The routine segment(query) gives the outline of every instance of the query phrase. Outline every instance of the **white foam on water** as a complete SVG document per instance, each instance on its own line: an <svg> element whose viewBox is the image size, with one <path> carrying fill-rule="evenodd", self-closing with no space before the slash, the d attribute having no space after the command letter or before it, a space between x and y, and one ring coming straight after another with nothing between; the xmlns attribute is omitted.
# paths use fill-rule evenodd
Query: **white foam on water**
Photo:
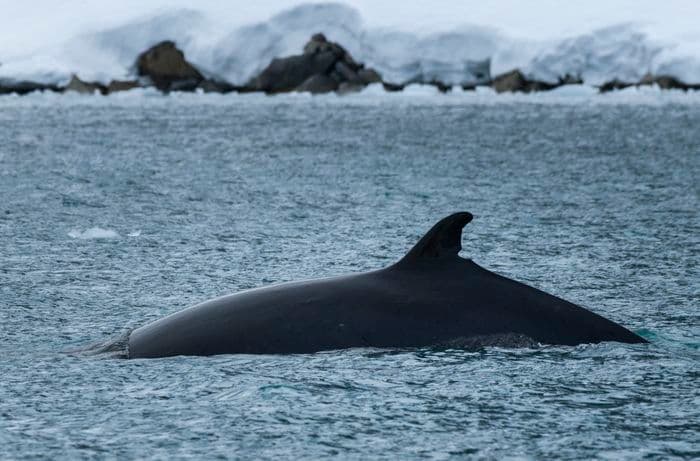
<svg viewBox="0 0 700 461"><path fill-rule="evenodd" d="M71 230L68 234L71 238L83 240L102 239L116 239L120 237L118 233L114 230L106 229L98 227L93 227L83 231L77 230Z"/></svg>

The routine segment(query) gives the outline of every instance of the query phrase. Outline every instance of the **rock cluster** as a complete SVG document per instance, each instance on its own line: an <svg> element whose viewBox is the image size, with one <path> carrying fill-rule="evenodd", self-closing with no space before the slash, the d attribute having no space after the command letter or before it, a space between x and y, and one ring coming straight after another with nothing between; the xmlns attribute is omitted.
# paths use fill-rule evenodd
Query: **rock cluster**
<svg viewBox="0 0 700 461"><path fill-rule="evenodd" d="M112 80L107 86L107 94L122 91L128 91L128 90L140 87L139 81L131 80Z"/></svg>
<svg viewBox="0 0 700 461"><path fill-rule="evenodd" d="M134 80L113 80L108 84L106 85L99 82L89 82L81 80L77 75L73 75L67 85L54 91L69 92L74 92L82 94L93 94L97 93L105 95L121 91L125 91L143 86L138 81Z"/></svg>
<svg viewBox="0 0 700 461"><path fill-rule="evenodd" d="M308 92L314 94L333 92L342 93L358 91L370 84L381 83L387 92L401 91L409 84L433 85L442 93L452 91L452 85L421 73L405 82L386 82L378 72L355 60L347 50L338 43L329 41L321 32L313 35L303 48L302 54L273 59L260 73L243 86L237 86L214 76L207 75L186 59L184 54L173 41L162 41L138 55L133 66L135 75L133 80L113 80L107 84L82 80L75 74L65 86L35 82L0 79L0 94L24 94L35 91L72 92L87 94L109 94L134 88L153 87L165 93L173 91L195 91L220 93L237 92L263 92L269 94L292 92ZM465 90L474 90L478 86L489 86L498 93L511 92L525 93L547 91L566 85L584 83L579 76L564 75L556 83L531 79L518 68L491 78L489 59L482 61L469 62L465 65L474 79L460 85ZM632 87L655 85L662 89L700 90L700 84L687 84L672 76L647 74L639 82L627 82L613 79L597 87L601 93Z"/></svg>
<svg viewBox="0 0 700 461"><path fill-rule="evenodd" d="M139 55L136 60L135 66L137 74L141 80L142 86L154 86L163 92L178 91L192 91L201 90L205 92L211 92L226 93L236 90L235 86L221 79L207 77L191 63L185 59L184 53L171 41L162 41Z"/></svg>
<svg viewBox="0 0 700 461"><path fill-rule="evenodd" d="M148 81L161 91L193 91L204 79L202 73L193 65L186 60L182 51L176 47L175 43L171 41L162 41L139 55L136 60L135 67L138 76Z"/></svg>
<svg viewBox="0 0 700 461"><path fill-rule="evenodd" d="M685 91L692 90L700 90L700 84L687 84L672 76L666 75L654 75L650 73L646 73L639 82L626 82L614 79L605 83L599 87L599 91L603 93L635 86L635 87L656 85L661 89L676 89Z"/></svg>
<svg viewBox="0 0 700 461"><path fill-rule="evenodd" d="M323 93L335 91L341 93L359 90L372 83L380 83L382 79L378 72L355 61L351 55L341 45L327 40L323 34L317 32L304 47L302 54L281 58L276 58L257 76L248 83L247 87L254 91L262 91L266 93L278 93L295 91L315 93Z"/></svg>
<svg viewBox="0 0 700 461"><path fill-rule="evenodd" d="M36 91L52 91L56 92L61 91L60 87L56 85L39 83L38 82L9 80L3 79L0 82L0 95L5 94L15 94L22 95Z"/></svg>
<svg viewBox="0 0 700 461"><path fill-rule="evenodd" d="M579 84L584 83L579 77L575 77L568 74L559 78L557 82L553 83L542 81L528 79L520 70L516 69L495 77L491 82L491 86L497 93L510 92L520 92L525 93L547 91L557 88L564 85Z"/></svg>
<svg viewBox="0 0 700 461"><path fill-rule="evenodd" d="M98 82L86 82L80 79L77 75L73 75L71 79L67 85L62 89L65 91L71 91L83 94L95 94L93 93L107 94L107 86L104 85Z"/></svg>
<svg viewBox="0 0 700 461"><path fill-rule="evenodd" d="M519 70L516 69L497 76L491 82L492 87L497 93L510 92L522 92L527 93L535 91L546 91L554 88L555 85L540 81L534 80L530 80Z"/></svg>

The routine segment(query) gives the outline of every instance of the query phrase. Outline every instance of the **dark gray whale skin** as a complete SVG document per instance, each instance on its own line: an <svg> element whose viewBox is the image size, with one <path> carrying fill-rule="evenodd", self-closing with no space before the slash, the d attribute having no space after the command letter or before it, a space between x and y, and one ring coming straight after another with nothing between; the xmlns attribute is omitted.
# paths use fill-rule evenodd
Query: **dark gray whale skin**
<svg viewBox="0 0 700 461"><path fill-rule="evenodd" d="M292 354L360 347L385 348L408 348L459 344L479 337L527 337L537 344L572 345L609 341L640 343L647 341L623 327L583 308L539 290L488 271L470 260L459 257L462 227L472 220L471 213L461 212L447 217L436 224L402 260L386 268L364 273L314 280L278 284L220 297L186 309L134 330L128 338L128 357L133 358L148 358L184 355L206 356L220 354Z"/></svg>

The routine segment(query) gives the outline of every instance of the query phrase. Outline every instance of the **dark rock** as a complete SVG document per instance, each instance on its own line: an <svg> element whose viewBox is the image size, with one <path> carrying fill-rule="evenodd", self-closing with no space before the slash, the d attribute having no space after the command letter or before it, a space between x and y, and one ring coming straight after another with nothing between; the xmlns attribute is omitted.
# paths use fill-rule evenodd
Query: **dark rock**
<svg viewBox="0 0 700 461"><path fill-rule="evenodd" d="M206 79L199 83L198 88L207 93L229 93L237 90L238 88L234 85L222 80Z"/></svg>
<svg viewBox="0 0 700 461"><path fill-rule="evenodd" d="M435 79L425 83L432 86L434 86L437 88L439 92L444 93L450 92L452 89L452 85L448 84L436 79Z"/></svg>
<svg viewBox="0 0 700 461"><path fill-rule="evenodd" d="M305 45L303 49L303 54L314 54L320 52L325 48L326 48L327 40L324 34L320 33L315 33Z"/></svg>
<svg viewBox="0 0 700 461"><path fill-rule="evenodd" d="M336 91L340 94L346 94L358 92L365 88L365 86L363 83L351 82L341 82Z"/></svg>
<svg viewBox="0 0 700 461"><path fill-rule="evenodd" d="M341 82L347 82L360 84L364 83L357 73L347 64L341 60L335 63L334 70L341 76Z"/></svg>
<svg viewBox="0 0 700 461"><path fill-rule="evenodd" d="M452 85L444 82L436 78L426 78L421 74L404 82L404 86L412 84L427 85L433 86L437 88L441 93L446 93L452 90Z"/></svg>
<svg viewBox="0 0 700 461"><path fill-rule="evenodd" d="M240 85L234 85L232 90L238 93L249 93L261 91L256 88L257 87L251 86L249 82L248 84Z"/></svg>
<svg viewBox="0 0 700 461"><path fill-rule="evenodd" d="M491 83L492 88L498 93L509 92L522 92L526 93L538 91L547 91L560 86L560 83L554 84L542 81L529 80L520 70L516 69L495 77Z"/></svg>
<svg viewBox="0 0 700 461"><path fill-rule="evenodd" d="M64 87L64 91L69 91L76 92L82 94L94 94L97 92L103 95L107 93L107 87L101 83L95 82L88 82L84 81L79 78L74 74L71 79L69 83Z"/></svg>
<svg viewBox="0 0 700 461"><path fill-rule="evenodd" d="M344 63L345 64L351 69L356 72L364 68L364 64L356 62L349 52L348 52L343 49L343 54L341 58Z"/></svg>
<svg viewBox="0 0 700 461"><path fill-rule="evenodd" d="M107 94L123 91L127 91L142 86L136 81L127 81L113 80L106 86Z"/></svg>
<svg viewBox="0 0 700 461"><path fill-rule="evenodd" d="M304 47L303 54L314 54L326 52L332 52L338 59L343 60L355 71L359 66L345 49L337 43L328 41L323 33L318 33L313 35L308 43Z"/></svg>
<svg viewBox="0 0 700 461"><path fill-rule="evenodd" d="M646 73L640 80L637 85L652 85L656 83L656 76L650 73Z"/></svg>
<svg viewBox="0 0 700 461"><path fill-rule="evenodd" d="M171 91L175 90L190 91L196 89L199 83L205 79L197 68L186 60L182 51L176 47L175 43L171 41L163 41L150 48L138 56L136 63L136 69L139 76L148 78L160 91Z"/></svg>
<svg viewBox="0 0 700 461"><path fill-rule="evenodd" d="M405 84L401 84L386 82L382 82L383 87L385 91L390 92L397 92L401 91L405 88Z"/></svg>
<svg viewBox="0 0 700 461"><path fill-rule="evenodd" d="M639 81L638 85L656 85L661 89L679 89L685 91L696 89L700 89L700 85L694 84L688 84L670 75L660 75L656 76L648 73Z"/></svg>
<svg viewBox="0 0 700 461"><path fill-rule="evenodd" d="M639 82L635 83L621 81L617 79L612 80L605 83L599 87L599 91L603 93L615 90L618 90L634 86L640 87L638 86L656 85L661 89L669 90L670 89L677 89L685 91L692 90L696 90L700 89L700 84L688 84L670 75L655 75L648 73L641 78Z"/></svg>
<svg viewBox="0 0 700 461"><path fill-rule="evenodd" d="M514 70L500 75L494 78L491 83L492 88L498 93L509 92L526 91L528 81L523 74L518 70Z"/></svg>
<svg viewBox="0 0 700 461"><path fill-rule="evenodd" d="M328 75L322 74L317 74L310 77L297 87L295 91L302 92L309 92L313 94L327 93L337 90L339 86L337 81Z"/></svg>
<svg viewBox="0 0 700 461"><path fill-rule="evenodd" d="M333 66L338 59L331 51L326 51L314 54L307 54L291 56L286 58L276 58L263 70L259 76L255 78L250 86L262 91L269 93L287 92L292 91L312 76L318 74L326 74Z"/></svg>
<svg viewBox="0 0 700 461"><path fill-rule="evenodd" d="M355 91L362 88L370 83L381 81L381 76L375 71L371 69L365 69L363 64L357 63L347 51L339 44L328 41L323 34L318 33L313 35L308 43L304 46L303 54L280 58L276 58L257 76L252 79L245 87L251 89L268 93L274 93L294 91L308 91L314 93L333 91Z"/></svg>
<svg viewBox="0 0 700 461"><path fill-rule="evenodd" d="M364 84L381 83L382 79L381 75L375 70L371 68L363 68L358 70L357 74L360 79Z"/></svg>
<svg viewBox="0 0 700 461"><path fill-rule="evenodd" d="M606 82L602 85L598 87L600 93L604 93L609 92L615 90L619 90L627 88L635 85L634 83L624 82L617 79L613 79L613 80Z"/></svg>
<svg viewBox="0 0 700 461"><path fill-rule="evenodd" d="M169 83L169 87L165 91L172 91L191 92L196 90L199 86L202 81L194 78L189 79L184 79L174 80ZM158 88L162 90L164 88Z"/></svg>
<svg viewBox="0 0 700 461"><path fill-rule="evenodd" d="M315 54L321 52L330 50L330 46L324 34L320 33L315 33L303 48L303 54Z"/></svg>
<svg viewBox="0 0 700 461"><path fill-rule="evenodd" d="M548 82L533 80L534 81L529 81L529 85L528 92L533 92L548 91L557 88L563 85L559 83L552 84Z"/></svg>
<svg viewBox="0 0 700 461"><path fill-rule="evenodd" d="M464 91L475 91L477 85L475 84L462 84L461 87L463 90Z"/></svg>
<svg viewBox="0 0 700 461"><path fill-rule="evenodd" d="M332 78L338 83L342 83L344 80L343 76L333 68L328 74L331 78Z"/></svg>
<svg viewBox="0 0 700 461"><path fill-rule="evenodd" d="M686 91L689 89L689 85L671 76L663 75L655 77L654 82L657 85L662 89L680 89Z"/></svg>
<svg viewBox="0 0 700 461"><path fill-rule="evenodd" d="M167 92L172 91L191 91L200 90L207 92L227 93L240 88L233 85L220 78L207 78L192 64L185 59L184 54L172 41L163 41L152 47L137 57L136 68L137 74L146 79L146 84L151 83L156 86L159 90ZM128 82L127 87L132 88L132 82Z"/></svg>
<svg viewBox="0 0 700 461"><path fill-rule="evenodd" d="M20 95L27 94L36 91L46 91L59 92L62 90L59 86L52 84L46 84L29 81L19 81L7 79L0 79L0 94L10 94L14 93Z"/></svg>
<svg viewBox="0 0 700 461"><path fill-rule="evenodd" d="M327 40L324 34L322 33L317 33L313 35L312 36L310 40L310 41L323 42L327 42Z"/></svg>
<svg viewBox="0 0 700 461"><path fill-rule="evenodd" d="M558 77L558 86L569 85L579 85L583 84L583 79L579 76L574 76L568 73L563 76Z"/></svg>

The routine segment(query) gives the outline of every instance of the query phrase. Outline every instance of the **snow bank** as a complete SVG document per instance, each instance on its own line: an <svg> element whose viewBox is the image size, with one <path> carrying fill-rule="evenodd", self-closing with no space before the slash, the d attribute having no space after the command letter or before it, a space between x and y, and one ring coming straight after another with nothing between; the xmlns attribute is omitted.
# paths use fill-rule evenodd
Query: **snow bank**
<svg viewBox="0 0 700 461"><path fill-rule="evenodd" d="M3 50L4 56L0 55L0 78L28 79L45 83L66 83L73 71L84 79L105 82L113 78L124 78L129 74L136 55L158 41L172 38L185 52L188 60L199 66L205 74L222 76L233 83L242 84L268 64L273 57L299 53L311 34L321 31L330 39L343 45L359 60L379 70L388 81L403 82L419 77L426 79L434 78L454 84L478 80L478 62L490 60L492 76L519 67L531 78L552 81L565 74L580 76L591 85L615 78L634 82L647 72L671 74L687 82L700 82L700 35L684 32L676 34L649 24L625 23L623 17L611 17L608 25L571 36L551 37L534 39L513 35L490 24L455 26L427 33L376 25L368 26L356 8L337 3L301 4L274 15L267 20L243 25L232 25L223 18L205 10L182 9L144 16L98 30L83 30L64 42L49 41L38 50Z"/></svg>

